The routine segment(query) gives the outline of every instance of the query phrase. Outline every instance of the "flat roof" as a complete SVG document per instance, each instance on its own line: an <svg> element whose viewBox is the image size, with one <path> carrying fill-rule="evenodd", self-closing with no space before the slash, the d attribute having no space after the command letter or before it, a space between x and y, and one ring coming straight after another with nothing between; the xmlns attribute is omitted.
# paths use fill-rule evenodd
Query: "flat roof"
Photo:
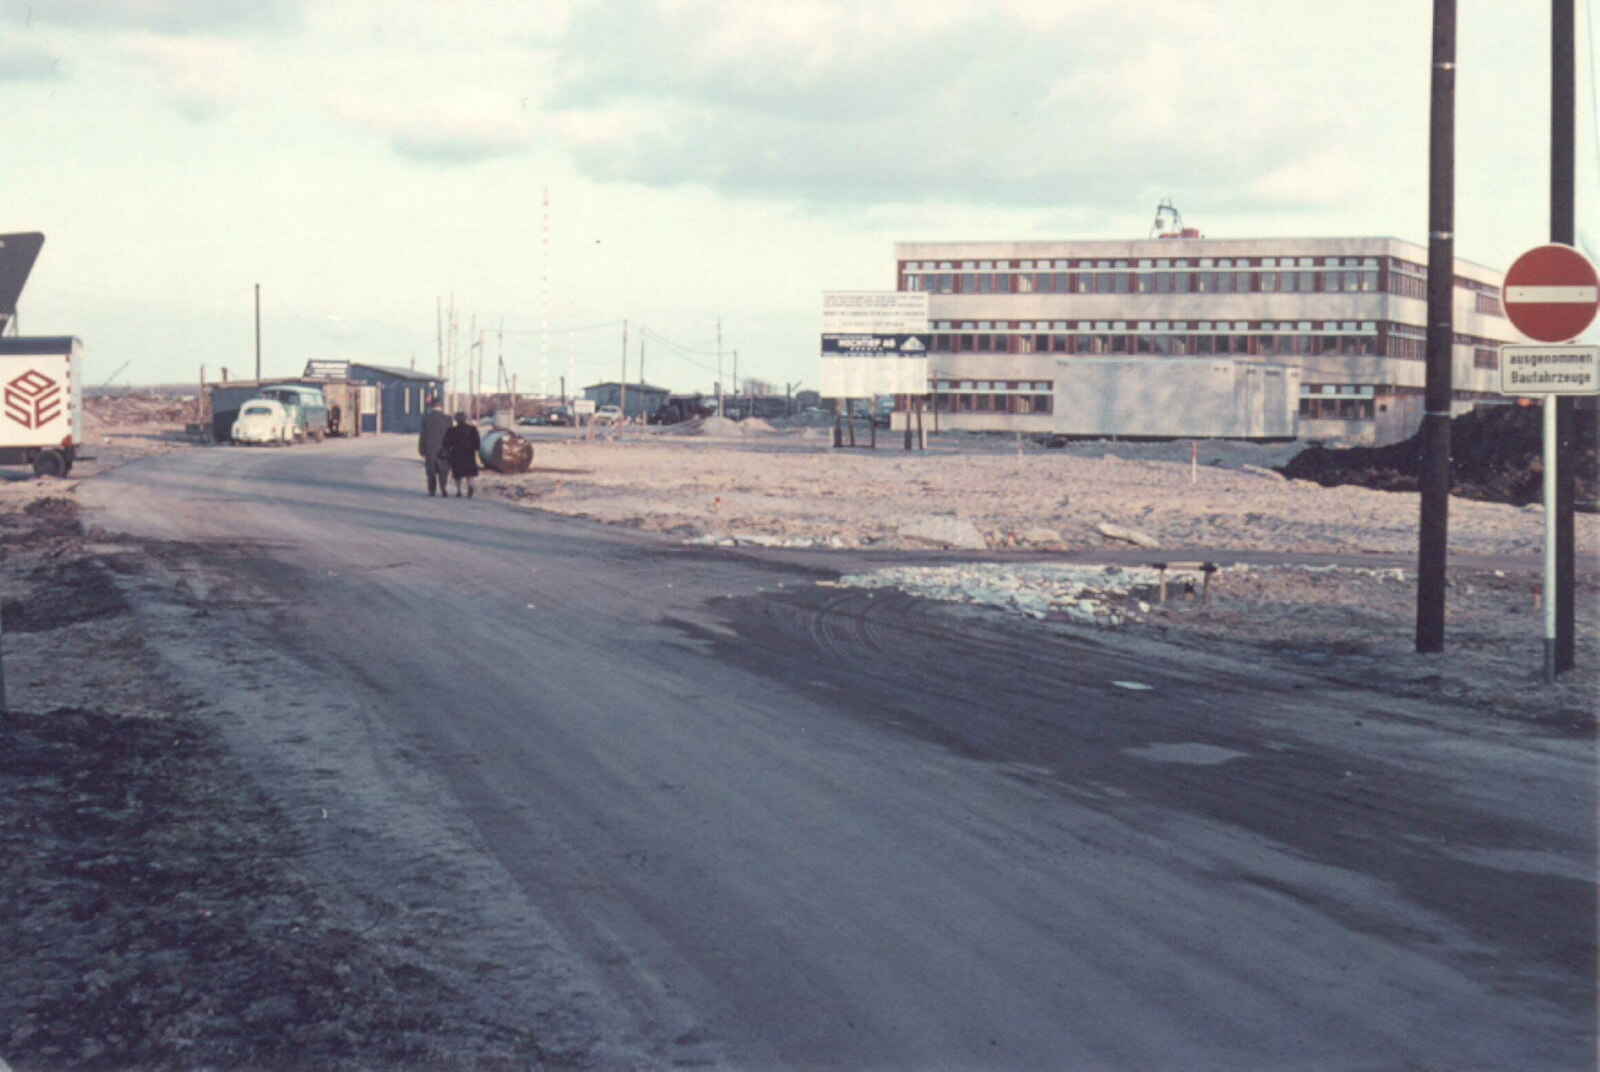
<svg viewBox="0 0 1600 1072"><path fill-rule="evenodd" d="M80 339L70 336L15 336L13 337L0 337L0 354L11 355L65 354L72 352L81 345Z"/></svg>
<svg viewBox="0 0 1600 1072"><path fill-rule="evenodd" d="M348 364L351 369L358 368L378 372L398 378L426 382L443 382L443 378L435 374L424 373L414 369L385 366L370 363L353 361Z"/></svg>

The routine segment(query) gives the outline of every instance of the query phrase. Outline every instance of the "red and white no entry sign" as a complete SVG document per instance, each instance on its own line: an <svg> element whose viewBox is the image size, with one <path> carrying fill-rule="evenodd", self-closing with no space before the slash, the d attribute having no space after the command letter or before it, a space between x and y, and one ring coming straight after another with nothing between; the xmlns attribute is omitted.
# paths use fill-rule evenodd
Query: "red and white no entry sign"
<svg viewBox="0 0 1600 1072"><path fill-rule="evenodd" d="M1593 320L1600 305L1600 279L1593 264L1578 250L1564 244L1547 244L1527 251L1518 257L1507 272L1503 287L1503 309L1513 325L1526 336L1541 342L1553 343L1571 340L1584 331Z"/></svg>

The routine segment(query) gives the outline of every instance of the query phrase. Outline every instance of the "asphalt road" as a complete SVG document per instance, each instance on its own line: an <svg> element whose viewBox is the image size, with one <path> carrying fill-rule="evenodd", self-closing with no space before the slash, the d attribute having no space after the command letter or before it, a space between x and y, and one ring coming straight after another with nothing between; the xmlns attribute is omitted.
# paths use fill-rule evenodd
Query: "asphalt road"
<svg viewBox="0 0 1600 1072"><path fill-rule="evenodd" d="M1237 663L889 595L816 585L832 575L782 557L691 548L493 502L427 498L408 440L390 436L276 451L216 448L131 463L82 486L92 523L142 544L150 564L134 592L156 644L205 695L315 848L304 864L341 890L346 911L376 940L425 945L474 990L486 1012L535 1026L554 1065L774 1069L1581 1069L1595 1066L1596 763L1593 742Z"/></svg>

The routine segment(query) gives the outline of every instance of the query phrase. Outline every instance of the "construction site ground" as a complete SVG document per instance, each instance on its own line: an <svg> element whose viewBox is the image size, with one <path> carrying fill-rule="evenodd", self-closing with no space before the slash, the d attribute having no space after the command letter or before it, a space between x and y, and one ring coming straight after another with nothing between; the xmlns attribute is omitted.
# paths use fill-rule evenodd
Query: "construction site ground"
<svg viewBox="0 0 1600 1072"><path fill-rule="evenodd" d="M1596 516L1579 516L1578 666L1552 687L1541 682L1540 514L1518 505L1453 500L1448 650L1440 656L1414 653L1416 496L1285 480L1274 471L1294 450L1229 444L1078 444L1058 451L1010 437L945 436L912 453L885 436L875 451L831 449L827 429L749 425L677 435L634 429L591 438L563 428L528 432L536 452L528 473L483 475L478 495L752 554L838 556L841 584L887 585L1090 629L1121 629L1197 649L1241 651L1337 682L1377 683L1397 695L1445 699L1473 717L1592 737L1597 683ZM153 452L220 449L185 436L193 403L121 397L96 403L85 455L68 480L40 480L17 468L0 480L0 588L6 709L0 728L0 910L8 925L7 955L0 964L0 1058L16 1068L530 1068L552 1063L523 1025L472 1019L450 981L402 947L373 944L336 914L296 867L298 844L265 795L196 712L202 707L147 649L118 587L142 560L104 554L74 495L80 481ZM1221 564L1212 576L1174 568L1164 603L1143 572L1108 614L1088 597L1059 601L1060 577L1036 600L990 595L1026 590L1029 570L1142 569L1177 560ZM953 533L969 530L982 545L962 547Z"/></svg>

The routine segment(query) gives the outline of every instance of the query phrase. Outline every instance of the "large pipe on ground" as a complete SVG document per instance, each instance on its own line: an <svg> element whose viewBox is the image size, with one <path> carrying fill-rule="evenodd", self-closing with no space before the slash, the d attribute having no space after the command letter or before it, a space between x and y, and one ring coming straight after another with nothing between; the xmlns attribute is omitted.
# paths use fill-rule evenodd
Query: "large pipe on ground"
<svg viewBox="0 0 1600 1072"><path fill-rule="evenodd" d="M508 430L495 429L485 433L481 438L479 452L482 463L487 467L503 473L522 473L529 469L533 456L533 448L526 439Z"/></svg>

